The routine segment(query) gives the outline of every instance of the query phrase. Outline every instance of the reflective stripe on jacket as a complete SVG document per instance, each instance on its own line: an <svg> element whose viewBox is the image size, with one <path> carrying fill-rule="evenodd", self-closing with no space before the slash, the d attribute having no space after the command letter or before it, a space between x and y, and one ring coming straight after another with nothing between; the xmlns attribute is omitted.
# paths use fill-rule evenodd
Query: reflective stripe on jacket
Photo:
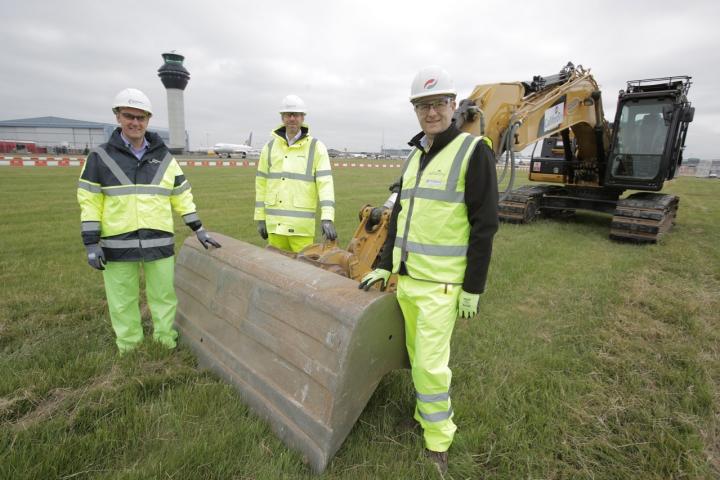
<svg viewBox="0 0 720 480"><path fill-rule="evenodd" d="M158 135L148 132L146 138L150 145L141 160L137 159L123 142L118 128L112 135L110 141L93 150L87 158L78 182L77 196L81 209L81 230L84 244L100 243L108 260L153 260L172 256L174 252L174 239L173 210L182 215L185 223L195 230L201 226L193 200L190 185L176 161Z"/></svg>
<svg viewBox="0 0 720 480"><path fill-rule="evenodd" d="M479 139L465 133L457 136L430 161L423 171L419 171L421 151L415 148L404 167L400 201L401 207L397 222L397 231L393 251L393 272L399 272L401 262L405 263L406 271L412 278L450 284L462 284L467 263L466 257L470 231L465 200L465 182L468 160Z"/></svg>
<svg viewBox="0 0 720 480"><path fill-rule="evenodd" d="M289 146L284 136L284 128L280 128L272 132L272 139L264 146L259 160L255 183L256 191L254 221L266 220L267 232L280 235L314 236L316 211L319 203L322 220L334 220L335 206L333 181L329 157L325 145L307 134L307 126L302 126L303 136L296 142Z"/></svg>

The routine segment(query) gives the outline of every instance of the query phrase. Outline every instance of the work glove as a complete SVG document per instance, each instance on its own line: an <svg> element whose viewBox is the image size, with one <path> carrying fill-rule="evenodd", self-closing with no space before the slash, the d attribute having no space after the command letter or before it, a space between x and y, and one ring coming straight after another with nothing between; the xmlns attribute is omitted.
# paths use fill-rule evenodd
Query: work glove
<svg viewBox="0 0 720 480"><path fill-rule="evenodd" d="M337 236L336 230L332 221L330 220L322 220L321 225L322 234L329 240L332 241L336 240Z"/></svg>
<svg viewBox="0 0 720 480"><path fill-rule="evenodd" d="M458 301L458 316L462 318L473 318L478 312L479 300L480 294L473 294L462 290L459 296Z"/></svg>
<svg viewBox="0 0 720 480"><path fill-rule="evenodd" d="M258 232L263 239L267 239L268 235L266 223L264 220L261 220L257 222L257 226L256 227Z"/></svg>
<svg viewBox="0 0 720 480"><path fill-rule="evenodd" d="M205 229L206 228L202 227L195 231L197 238L206 250L209 248L209 245L219 249L222 246L218 242L211 237Z"/></svg>
<svg viewBox="0 0 720 480"><path fill-rule="evenodd" d="M94 244L85 245L87 253L87 260L89 265L94 268L98 270L105 270L105 266L106 260L102 248L96 243Z"/></svg>
<svg viewBox="0 0 720 480"><path fill-rule="evenodd" d="M363 278L362 278L358 288L367 291L369 290L371 286L380 281L382 281L381 290L383 290L386 288L388 280L392 272L384 269L376 269L365 275Z"/></svg>

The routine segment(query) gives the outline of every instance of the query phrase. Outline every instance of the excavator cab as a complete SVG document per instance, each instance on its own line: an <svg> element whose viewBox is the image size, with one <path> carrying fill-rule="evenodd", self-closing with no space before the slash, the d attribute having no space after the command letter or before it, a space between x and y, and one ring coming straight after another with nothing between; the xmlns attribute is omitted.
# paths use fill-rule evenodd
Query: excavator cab
<svg viewBox="0 0 720 480"><path fill-rule="evenodd" d="M677 167L682 163L682 153L688 126L694 115L694 108L690 106L686 95L689 89L691 76L629 81L626 90L620 92L614 124L611 148L606 171L605 186L650 191L658 191L662 189L664 181L674 178Z"/></svg>

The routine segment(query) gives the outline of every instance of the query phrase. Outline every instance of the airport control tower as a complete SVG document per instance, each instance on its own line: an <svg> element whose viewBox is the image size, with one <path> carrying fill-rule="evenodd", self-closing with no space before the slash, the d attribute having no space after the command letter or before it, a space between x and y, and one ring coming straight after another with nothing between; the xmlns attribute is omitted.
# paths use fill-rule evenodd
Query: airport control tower
<svg viewBox="0 0 720 480"><path fill-rule="evenodd" d="M158 74L167 91L168 116L170 144L169 149L171 153L176 154L184 153L187 147L187 141L185 129L184 106L184 90L189 82L190 76L189 72L182 64L184 60L184 56L173 52L167 53L163 53L162 56L165 62L158 70Z"/></svg>

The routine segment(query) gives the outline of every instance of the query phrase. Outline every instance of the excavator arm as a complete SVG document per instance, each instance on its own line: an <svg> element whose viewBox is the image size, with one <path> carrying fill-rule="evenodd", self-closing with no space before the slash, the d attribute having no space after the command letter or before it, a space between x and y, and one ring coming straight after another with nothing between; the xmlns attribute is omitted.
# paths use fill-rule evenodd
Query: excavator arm
<svg viewBox="0 0 720 480"><path fill-rule="evenodd" d="M560 183L582 183L591 186L599 186L601 173L596 167L594 175L588 175L588 166L605 164L605 155L610 145L611 131L604 117L600 89L588 69L568 63L558 74L546 77L536 76L532 82L521 82L486 84L476 86L468 98L461 101L459 107L454 116L456 127L471 134L486 136L492 140L494 151L499 158L504 154L509 157L536 142L548 137L562 135L566 139L565 160L577 167L542 180ZM575 149L570 149L570 134L574 140Z"/></svg>
<svg viewBox="0 0 720 480"><path fill-rule="evenodd" d="M380 257L388 232L390 217L397 195L399 184L395 183L389 189L393 192L382 207L375 207L368 204L362 207L359 213L359 223L346 249L338 247L336 241L310 245L296 255L296 259L316 266L354 280L358 282L368 273L374 269ZM396 279L394 275L389 281L385 291L395 291ZM280 252L286 255L294 256L285 252Z"/></svg>

